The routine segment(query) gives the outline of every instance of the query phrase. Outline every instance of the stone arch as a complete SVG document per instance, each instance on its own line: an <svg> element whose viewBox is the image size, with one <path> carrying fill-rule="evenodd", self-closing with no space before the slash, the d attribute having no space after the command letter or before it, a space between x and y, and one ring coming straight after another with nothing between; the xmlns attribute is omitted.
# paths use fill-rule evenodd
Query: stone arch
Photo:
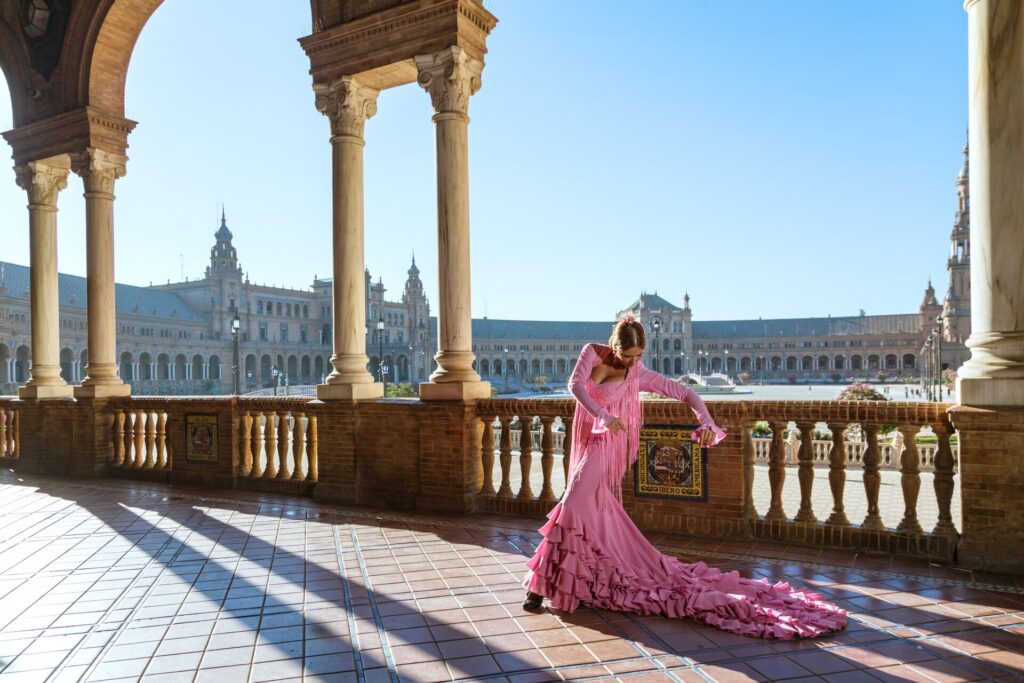
<svg viewBox="0 0 1024 683"><path fill-rule="evenodd" d="M884 358L884 368L887 370L896 370L898 367L898 358L896 354L887 354Z"/></svg>
<svg viewBox="0 0 1024 683"><path fill-rule="evenodd" d="M0 72L2 72L10 100L12 116L11 128L15 128L28 122L31 99L28 95L32 87L32 78L30 68L30 60L21 37L15 28L0 20ZM8 122L0 121L0 126L7 126Z"/></svg>
<svg viewBox="0 0 1024 683"><path fill-rule="evenodd" d="M10 351L5 344L0 343L0 385L8 383L12 380L9 375L9 369Z"/></svg>
<svg viewBox="0 0 1024 683"><path fill-rule="evenodd" d="M800 369L804 371L811 371L813 368L813 357L808 355L802 356Z"/></svg>
<svg viewBox="0 0 1024 683"><path fill-rule="evenodd" d="M491 362L485 358L480 360L480 371L481 375L485 377L489 377L492 371L492 367Z"/></svg>
<svg viewBox="0 0 1024 683"><path fill-rule="evenodd" d="M674 374L679 375L683 373L682 365L682 358L674 358Z"/></svg>
<svg viewBox="0 0 1024 683"><path fill-rule="evenodd" d="M22 345L17 348L15 355L15 376L14 381L20 384L27 382L29 373L30 353L29 346Z"/></svg>
<svg viewBox="0 0 1024 683"><path fill-rule="evenodd" d="M201 355L195 354L192 359L191 364L191 376L193 380L199 380L203 379L203 359Z"/></svg>
<svg viewBox="0 0 1024 683"><path fill-rule="evenodd" d="M290 355L287 360L287 367L286 372L289 379L289 383L298 383L299 379L299 363L297 355Z"/></svg>
<svg viewBox="0 0 1024 683"><path fill-rule="evenodd" d="M841 370L845 369L845 357L842 355L836 355L833 360L833 367L837 370Z"/></svg>
<svg viewBox="0 0 1024 683"><path fill-rule="evenodd" d="M170 377L170 359L169 355L165 353L161 353L158 357L157 362L157 375L156 379L161 380L168 380Z"/></svg>
<svg viewBox="0 0 1024 683"><path fill-rule="evenodd" d="M822 355L818 357L817 362L818 370L829 370L829 359L826 355Z"/></svg>
<svg viewBox="0 0 1024 683"><path fill-rule="evenodd" d="M186 370L188 363L187 357L182 352L176 355L174 362L174 378L178 381L184 381L187 375L187 370Z"/></svg>
<svg viewBox="0 0 1024 683"><path fill-rule="evenodd" d="M305 355L301 357L300 366L300 373L302 384L309 384L311 380L311 360L309 355Z"/></svg>
<svg viewBox="0 0 1024 683"><path fill-rule="evenodd" d="M151 354L147 352L143 352L139 358L139 365L140 375L139 379L146 380L150 380L154 379L153 374L153 362Z"/></svg>
<svg viewBox="0 0 1024 683"><path fill-rule="evenodd" d="M863 357L859 354L854 354L850 360L850 368L854 370L859 370L863 369L864 362Z"/></svg>
<svg viewBox="0 0 1024 683"><path fill-rule="evenodd" d="M916 359L913 353L908 353L903 355L903 360L902 364L904 369L916 369Z"/></svg>
<svg viewBox="0 0 1024 683"><path fill-rule="evenodd" d="M60 373L62 378L68 383L74 383L75 379L74 372L74 354L70 348L65 347L60 350L59 362L61 370Z"/></svg>
<svg viewBox="0 0 1024 683"><path fill-rule="evenodd" d="M255 354L249 354L245 356L244 367L244 371L243 380L246 384L246 386L254 384L258 381L259 375L257 368L257 359Z"/></svg>
<svg viewBox="0 0 1024 683"><path fill-rule="evenodd" d="M121 379L126 382L133 381L137 379L134 375L134 359L132 353L125 351L120 354L120 366L119 371Z"/></svg>
<svg viewBox="0 0 1024 683"><path fill-rule="evenodd" d="M219 356L215 355L211 355L208 361L208 365L209 369L208 374L210 380L219 380L222 378L221 363Z"/></svg>
<svg viewBox="0 0 1024 683"><path fill-rule="evenodd" d="M260 365L259 380L260 384L268 382L273 378L271 377L272 371L272 360L270 354L265 354L261 356Z"/></svg>
<svg viewBox="0 0 1024 683"><path fill-rule="evenodd" d="M321 382L324 375L324 368L325 366L323 358L320 356L316 356L313 361L313 366L314 378L316 382Z"/></svg>
<svg viewBox="0 0 1024 683"><path fill-rule="evenodd" d="M740 371L745 372L750 372L752 368L752 362L750 356L743 356L740 360Z"/></svg>

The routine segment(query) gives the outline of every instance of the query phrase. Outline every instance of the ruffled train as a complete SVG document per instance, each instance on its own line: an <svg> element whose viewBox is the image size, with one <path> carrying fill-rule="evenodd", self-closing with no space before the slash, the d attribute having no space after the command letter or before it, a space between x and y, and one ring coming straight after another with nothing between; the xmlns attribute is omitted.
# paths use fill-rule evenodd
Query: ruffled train
<svg viewBox="0 0 1024 683"><path fill-rule="evenodd" d="M822 600L817 594L792 589L787 583L743 578L735 571L725 573L702 562L687 564L659 552L644 538L617 501L599 512L588 506L582 515L561 502L552 510L540 532L544 537L533 558L528 563L529 573L523 585L529 590L548 598L555 609L571 612L581 604L604 609L673 618L688 617L723 630L753 637L789 639L817 636L845 628L846 611Z"/></svg>

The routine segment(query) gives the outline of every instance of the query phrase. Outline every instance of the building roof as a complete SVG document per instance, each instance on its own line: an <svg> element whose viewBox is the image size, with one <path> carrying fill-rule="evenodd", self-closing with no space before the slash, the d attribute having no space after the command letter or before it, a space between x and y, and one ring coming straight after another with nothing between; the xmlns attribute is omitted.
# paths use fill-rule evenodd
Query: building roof
<svg viewBox="0 0 1024 683"><path fill-rule="evenodd" d="M187 322L208 323L207 317L193 308L178 294L158 289L121 284L115 284L115 306L118 314ZM86 309L86 278L62 273L58 275L58 299L60 307ZM12 298L29 300L30 270L26 266L4 262L0 262L3 273L2 285L6 288L6 295Z"/></svg>
<svg viewBox="0 0 1024 683"><path fill-rule="evenodd" d="M695 321L691 324L694 338L721 338L738 337L746 338L828 336L898 333L898 334L919 333L921 324L919 314L895 314L887 315L784 319L735 320L731 321Z"/></svg>
<svg viewBox="0 0 1024 683"><path fill-rule="evenodd" d="M614 321L592 322L540 321L520 320L501 320L484 318L472 320L472 335L474 339L545 340L575 340L604 341L610 336ZM431 317L432 324L436 324L436 317Z"/></svg>
<svg viewBox="0 0 1024 683"><path fill-rule="evenodd" d="M671 310L680 311L684 309L655 294L643 293L640 297L631 304L625 310L647 309L654 310Z"/></svg>

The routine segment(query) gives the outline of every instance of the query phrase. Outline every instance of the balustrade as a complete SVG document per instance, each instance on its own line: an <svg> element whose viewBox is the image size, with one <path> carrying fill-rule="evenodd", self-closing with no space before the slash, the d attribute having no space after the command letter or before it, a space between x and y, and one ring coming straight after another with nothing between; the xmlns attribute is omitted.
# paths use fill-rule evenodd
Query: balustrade
<svg viewBox="0 0 1024 683"><path fill-rule="evenodd" d="M170 468L172 460L167 438L168 416L164 409L138 406L116 407L113 412L112 458L111 465L119 468L134 469L164 470Z"/></svg>
<svg viewBox="0 0 1024 683"><path fill-rule="evenodd" d="M300 410L252 409L243 411L239 419L239 427L241 438L240 476L251 479L273 480L316 481L318 474L317 454L318 450L317 427L317 417Z"/></svg>

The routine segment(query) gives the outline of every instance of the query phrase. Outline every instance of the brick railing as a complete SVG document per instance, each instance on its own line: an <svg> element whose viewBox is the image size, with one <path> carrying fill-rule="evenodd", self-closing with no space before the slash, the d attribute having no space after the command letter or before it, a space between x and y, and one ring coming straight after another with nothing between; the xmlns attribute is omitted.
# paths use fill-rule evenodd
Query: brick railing
<svg viewBox="0 0 1024 683"><path fill-rule="evenodd" d="M932 403L731 401L708 403L714 417L730 436L709 455L707 501L698 503L647 499L633 495L632 471L624 479L624 505L641 527L650 530L775 539L794 543L862 548L951 559L959 535L950 512L957 462L949 442L954 430L946 414L949 405ZM482 484L477 499L481 511L544 515L562 493L568 470L574 401L563 399L496 399L477 403L477 414L482 424L481 452ZM899 470L904 509L900 522L893 528L885 527L878 509L883 465ZM688 426L695 422L689 407L673 401L644 401L645 422ZM939 518L933 529L924 530L916 517L922 470L930 469ZM791 518L784 512L782 494L788 461L796 464L800 495L799 508ZM754 509L754 468L759 453L766 464L771 500L766 510ZM813 509L814 467L827 466L832 502L828 510ZM517 417L521 424L530 424L536 416L542 425L527 447L514 445L509 426ZM868 512L862 520L847 519L845 500L850 495L863 497ZM856 469L863 477L863 490L846 490L847 473ZM564 425L565 453L556 453L553 437L556 423ZM767 442L752 435L757 421L767 421L772 433ZM879 442L882 425L895 425L899 436L892 442ZM935 445L918 444L918 438L935 438Z"/></svg>

